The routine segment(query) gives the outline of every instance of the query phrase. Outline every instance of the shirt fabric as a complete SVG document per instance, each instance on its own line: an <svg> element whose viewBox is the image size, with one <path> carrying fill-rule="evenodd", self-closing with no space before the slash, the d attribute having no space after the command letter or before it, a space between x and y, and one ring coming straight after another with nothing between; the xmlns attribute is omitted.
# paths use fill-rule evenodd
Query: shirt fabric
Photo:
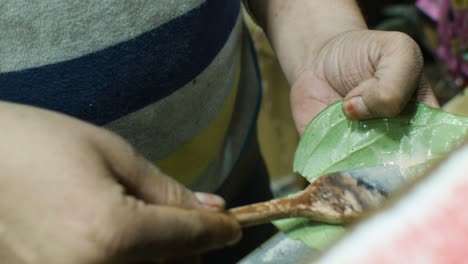
<svg viewBox="0 0 468 264"><path fill-rule="evenodd" d="M0 100L32 105L61 112L109 129L124 137L141 153L165 172L196 190L213 191L219 187L239 161L255 123L260 99L260 83L252 46L243 27L239 0L140 0L136 1L118 0L93 1L89 0L0 0Z"/></svg>

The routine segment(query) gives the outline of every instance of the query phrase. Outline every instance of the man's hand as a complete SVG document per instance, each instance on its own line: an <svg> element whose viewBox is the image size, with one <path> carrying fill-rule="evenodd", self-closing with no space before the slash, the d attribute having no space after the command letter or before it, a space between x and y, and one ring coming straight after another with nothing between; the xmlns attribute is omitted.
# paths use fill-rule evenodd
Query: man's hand
<svg viewBox="0 0 468 264"><path fill-rule="evenodd" d="M365 119L377 117L387 117L399 114L411 97L434 107L439 106L429 84L425 80L422 74L423 60L418 45L409 37L399 32L384 32L365 30L359 30L339 34L322 47L316 57L306 65L293 83L291 90L291 102L293 114L298 130L302 132L314 116L330 104L340 99L345 98L343 109L349 119Z"/></svg>
<svg viewBox="0 0 468 264"><path fill-rule="evenodd" d="M344 111L350 119L362 119L392 116L399 113L412 96L432 106L438 105L431 89L422 76L423 60L418 46L411 38L401 33L372 31L368 30L355 0L249 0L252 11L270 40L285 74L292 87L291 94L291 101L293 116L298 130L301 134L312 118L328 105L339 99L345 98Z"/></svg>
<svg viewBox="0 0 468 264"><path fill-rule="evenodd" d="M223 206L223 199L209 194L195 194L168 177L139 155L119 137L107 131L59 114L30 107L0 102L0 119L2 123L0 139L0 258L7 263L122 263L170 259L195 254L235 242L240 238L240 227L234 219L220 212Z"/></svg>

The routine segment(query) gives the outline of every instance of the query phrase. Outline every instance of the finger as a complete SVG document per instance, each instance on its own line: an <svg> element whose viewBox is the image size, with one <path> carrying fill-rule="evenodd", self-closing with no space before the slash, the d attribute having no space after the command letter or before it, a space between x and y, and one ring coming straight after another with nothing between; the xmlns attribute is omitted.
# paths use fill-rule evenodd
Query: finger
<svg viewBox="0 0 468 264"><path fill-rule="evenodd" d="M415 96L417 101L423 102L429 106L436 108L440 108L440 105L434 93L430 84L427 80L423 75L420 82L419 87L416 92Z"/></svg>
<svg viewBox="0 0 468 264"><path fill-rule="evenodd" d="M141 207L135 212L128 225L129 231L125 236L126 257L134 261L169 259L195 255L211 249L223 247L239 241L241 234L241 228L238 222L229 215L220 213L197 210L190 210L172 207Z"/></svg>
<svg viewBox="0 0 468 264"><path fill-rule="evenodd" d="M420 82L423 62L421 52L416 43L409 37L403 33L391 32L380 32L376 34L376 44L380 49L375 58L370 58L372 64L376 66L374 77L364 81L346 95L343 107L345 114L351 119L366 119L378 117L387 117L394 116L400 113L418 87Z"/></svg>
<svg viewBox="0 0 468 264"><path fill-rule="evenodd" d="M194 193L175 180L169 177L136 152L132 147L119 137L111 133L107 132L98 138L97 143L98 147L106 159L110 169L112 171L119 182L125 189L127 193L148 203L175 206L186 208L195 208L211 210L223 210L225 202L222 198L213 194L201 193Z"/></svg>

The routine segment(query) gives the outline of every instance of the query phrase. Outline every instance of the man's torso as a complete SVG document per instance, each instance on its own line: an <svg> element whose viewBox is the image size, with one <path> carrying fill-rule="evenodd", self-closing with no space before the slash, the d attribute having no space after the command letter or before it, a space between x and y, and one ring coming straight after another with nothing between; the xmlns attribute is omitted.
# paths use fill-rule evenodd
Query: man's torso
<svg viewBox="0 0 468 264"><path fill-rule="evenodd" d="M246 37L243 33L239 0L183 0L134 1L118 0L88 1L66 0L28 1L0 0L0 35L0 100L28 104L59 111L95 124L107 127L127 139L148 159L155 162L165 172L198 190L214 191L227 176L238 161L252 131L259 99L258 80L251 50Z"/></svg>

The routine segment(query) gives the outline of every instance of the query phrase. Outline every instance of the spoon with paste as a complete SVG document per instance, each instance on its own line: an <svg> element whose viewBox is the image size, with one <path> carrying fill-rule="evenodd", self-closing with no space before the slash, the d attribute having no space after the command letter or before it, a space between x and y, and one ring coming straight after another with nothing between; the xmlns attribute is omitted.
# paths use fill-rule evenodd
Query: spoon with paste
<svg viewBox="0 0 468 264"><path fill-rule="evenodd" d="M268 223L274 220L293 217L304 217L316 221L333 224L343 224L348 223L362 216L366 211L377 207L382 204L391 193L395 191L406 182L406 178L402 173L399 166L393 165L384 165L382 166L365 168L329 174L321 177L312 183L304 190L294 197L282 198L272 200L230 209L228 212L236 218L243 227L251 226Z"/></svg>

